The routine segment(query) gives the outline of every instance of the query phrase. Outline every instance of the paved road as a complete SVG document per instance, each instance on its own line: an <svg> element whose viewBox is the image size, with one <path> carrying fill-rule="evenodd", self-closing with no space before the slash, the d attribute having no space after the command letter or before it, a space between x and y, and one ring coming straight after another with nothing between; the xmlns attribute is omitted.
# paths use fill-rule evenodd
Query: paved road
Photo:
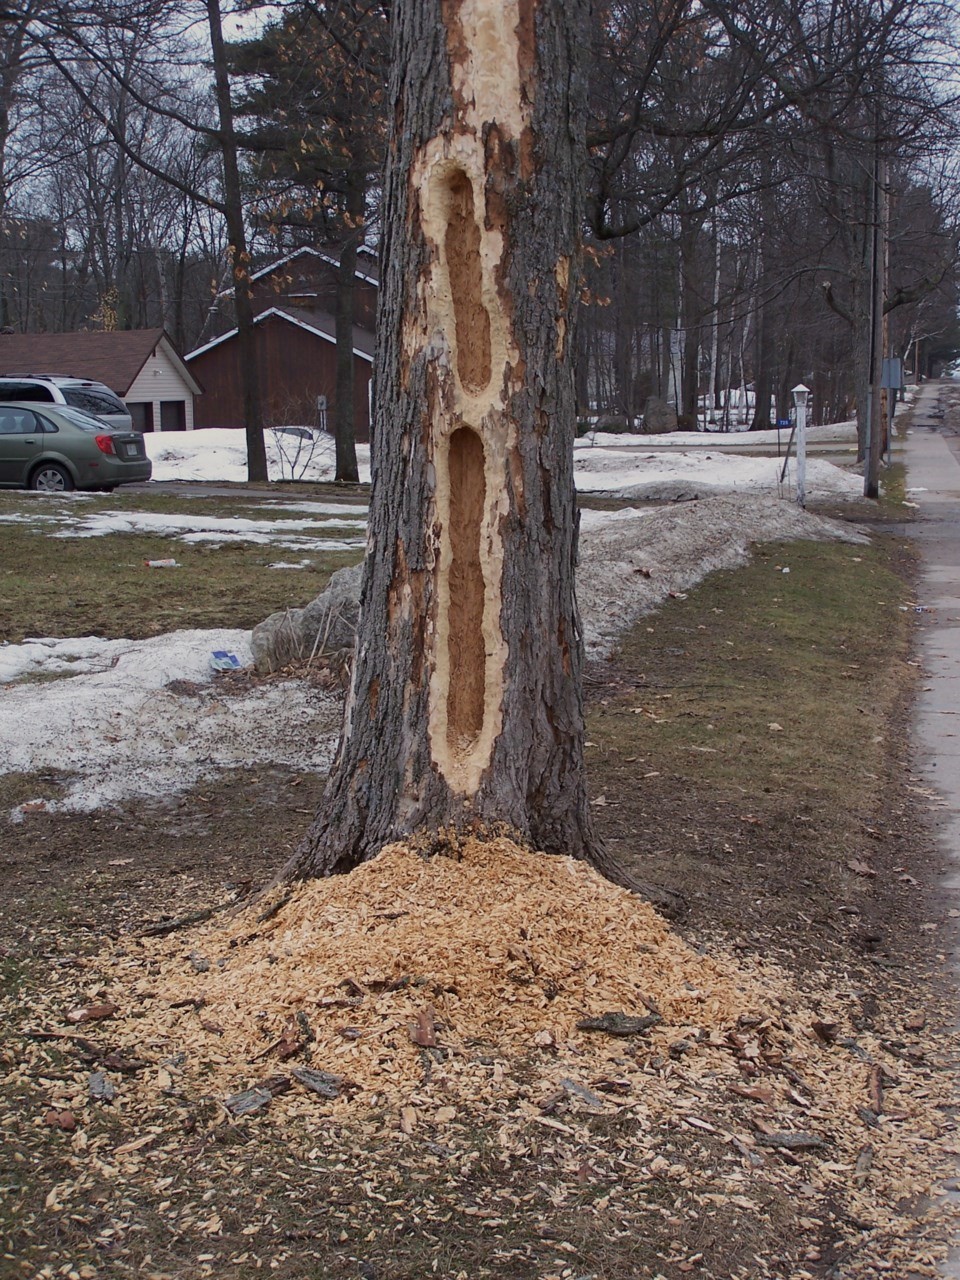
<svg viewBox="0 0 960 1280"><path fill-rule="evenodd" d="M915 727L921 777L942 797L942 806L934 808L934 826L951 865L944 887L953 891L960 889L960 437L938 414L940 386L934 382L921 388L904 450L910 499L918 504L920 521L909 530L919 544L923 567L919 604L926 610L921 638L921 656L927 678L918 704ZM947 1280L960 1280L960 1251L954 1249L939 1273ZM956 953L953 962L960 968Z"/></svg>

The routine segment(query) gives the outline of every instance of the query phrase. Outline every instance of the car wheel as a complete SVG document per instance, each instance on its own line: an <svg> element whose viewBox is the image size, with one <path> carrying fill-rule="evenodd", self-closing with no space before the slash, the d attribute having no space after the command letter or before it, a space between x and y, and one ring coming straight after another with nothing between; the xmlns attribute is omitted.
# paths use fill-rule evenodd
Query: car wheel
<svg viewBox="0 0 960 1280"><path fill-rule="evenodd" d="M59 493L73 490L75 486L72 478L67 470L58 464L52 463L44 463L39 466L30 478L30 488L37 491Z"/></svg>

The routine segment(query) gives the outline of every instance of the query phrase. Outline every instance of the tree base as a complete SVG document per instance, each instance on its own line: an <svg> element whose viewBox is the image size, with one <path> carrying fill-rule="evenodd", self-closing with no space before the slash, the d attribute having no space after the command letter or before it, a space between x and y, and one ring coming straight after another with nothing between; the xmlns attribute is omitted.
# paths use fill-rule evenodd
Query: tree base
<svg viewBox="0 0 960 1280"><path fill-rule="evenodd" d="M678 892L634 876L611 855L602 843L594 840L589 847L578 852L544 851L559 856L570 856L587 863L605 879L641 897L668 919L674 920L686 913L687 900ZM364 862L372 860L390 841L385 841L377 848L368 847L358 856L358 841L350 848L334 852L330 846L311 838L304 842L279 875L265 889L264 894L284 882L298 882L348 873ZM485 824L474 821L461 827L446 825L433 830L422 829L395 839L406 844L423 858L444 857L459 861L466 840L492 841L503 837L524 848L533 847L523 835L505 823Z"/></svg>

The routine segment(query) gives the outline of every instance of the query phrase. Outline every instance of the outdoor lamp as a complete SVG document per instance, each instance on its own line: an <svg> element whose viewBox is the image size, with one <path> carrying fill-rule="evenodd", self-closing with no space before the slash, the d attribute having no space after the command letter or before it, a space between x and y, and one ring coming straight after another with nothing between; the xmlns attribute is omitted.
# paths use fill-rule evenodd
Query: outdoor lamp
<svg viewBox="0 0 960 1280"><path fill-rule="evenodd" d="M796 500L801 507L805 507L806 435L806 418L809 393L809 388L801 383L792 389L792 395L796 411L796 428L797 484L797 493Z"/></svg>

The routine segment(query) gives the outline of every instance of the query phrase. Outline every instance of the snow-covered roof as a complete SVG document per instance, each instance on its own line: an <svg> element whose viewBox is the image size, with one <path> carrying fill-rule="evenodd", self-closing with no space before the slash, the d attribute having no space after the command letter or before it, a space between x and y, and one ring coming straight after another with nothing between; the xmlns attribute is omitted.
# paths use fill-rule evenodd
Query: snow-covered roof
<svg viewBox="0 0 960 1280"><path fill-rule="evenodd" d="M326 313L299 310L294 308L273 307L254 316L254 324L258 325L272 318L278 318L314 334L329 343L336 344L336 327L334 318ZM374 342L373 335L358 326L353 326L353 354L372 364ZM237 335L238 329L234 328L187 354L185 360L190 361Z"/></svg>
<svg viewBox="0 0 960 1280"><path fill-rule="evenodd" d="M292 251L251 274L250 280L255 281L261 279L298 258L304 256L313 257L328 264L335 268L340 267L336 257L308 245ZM379 280L374 276L357 268L354 274L358 279L379 288ZM224 290L225 294L233 294L233 289Z"/></svg>

